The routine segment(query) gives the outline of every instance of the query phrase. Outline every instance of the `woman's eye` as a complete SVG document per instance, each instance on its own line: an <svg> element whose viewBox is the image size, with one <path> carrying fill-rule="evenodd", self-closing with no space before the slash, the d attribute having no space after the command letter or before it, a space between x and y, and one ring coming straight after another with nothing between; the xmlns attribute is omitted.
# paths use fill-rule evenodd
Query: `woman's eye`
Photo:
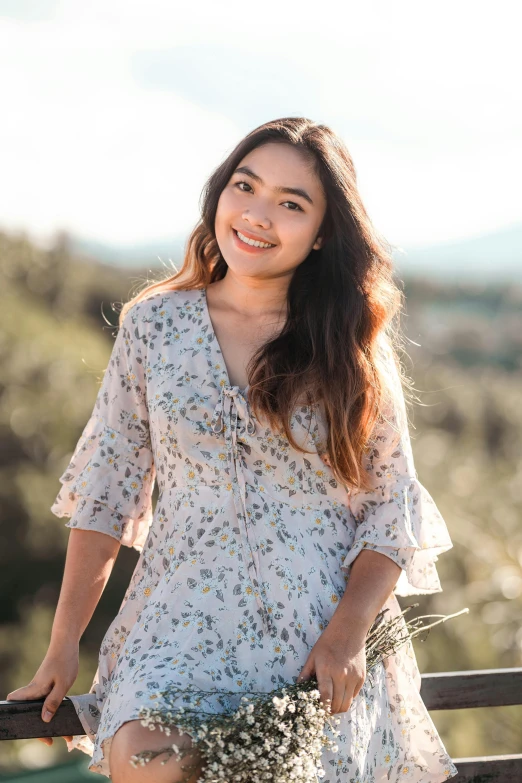
<svg viewBox="0 0 522 783"><path fill-rule="evenodd" d="M289 210L291 211L303 211L302 207L296 203L291 201L282 202L285 204L289 204L293 205L293 208ZM251 189L251 185L248 183L244 181L240 181L236 183L235 182L235 187L239 188L241 192L250 192L248 191L242 190L244 189L238 186L242 185L246 185L249 188Z"/></svg>
<svg viewBox="0 0 522 783"><path fill-rule="evenodd" d="M241 188L239 188L240 185L246 185L250 188L251 187L249 184L249 183L242 181L236 183L236 188L237 186L242 192L246 192Z"/></svg>

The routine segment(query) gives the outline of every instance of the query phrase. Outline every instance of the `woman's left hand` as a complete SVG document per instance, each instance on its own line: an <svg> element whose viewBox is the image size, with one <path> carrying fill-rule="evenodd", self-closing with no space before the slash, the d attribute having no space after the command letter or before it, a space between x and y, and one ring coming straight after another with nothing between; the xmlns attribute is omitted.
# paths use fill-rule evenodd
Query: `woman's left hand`
<svg viewBox="0 0 522 783"><path fill-rule="evenodd" d="M361 689L366 678L366 668L365 635L358 630L350 632L350 629L334 623L332 620L313 647L297 680L298 683L306 680L315 673L320 694L320 699L326 710L330 699L330 714L346 712Z"/></svg>

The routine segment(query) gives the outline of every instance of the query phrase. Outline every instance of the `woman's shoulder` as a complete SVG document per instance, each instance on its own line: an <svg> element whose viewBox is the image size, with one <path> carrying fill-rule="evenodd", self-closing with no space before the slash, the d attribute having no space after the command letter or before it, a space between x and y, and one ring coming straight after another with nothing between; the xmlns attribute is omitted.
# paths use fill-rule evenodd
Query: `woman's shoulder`
<svg viewBox="0 0 522 783"><path fill-rule="evenodd" d="M168 320L172 321L176 316L182 316L187 308L189 312L201 296L201 289L165 289L151 292L131 305L126 312L124 322L131 326L159 323Z"/></svg>

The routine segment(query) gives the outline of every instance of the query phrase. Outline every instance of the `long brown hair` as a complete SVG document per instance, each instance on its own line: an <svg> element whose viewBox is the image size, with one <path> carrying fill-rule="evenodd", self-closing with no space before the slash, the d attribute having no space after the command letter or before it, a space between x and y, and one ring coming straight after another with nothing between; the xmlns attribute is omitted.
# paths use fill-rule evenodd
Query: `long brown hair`
<svg viewBox="0 0 522 783"><path fill-rule="evenodd" d="M153 293L172 290L200 289L224 277L228 267L217 244L214 225L219 198L242 159L255 148L270 142L286 143L297 149L312 163L324 189L327 203L326 213L318 234L324 237L321 249L312 251L295 270L288 289L288 317L280 333L260 348L251 359L248 369L250 402L258 414L263 413L272 425L282 430L293 447L307 453L293 438L290 425L293 409L303 398L322 405L328 430L326 449L327 459L337 480L348 486L370 488L371 484L365 468L365 455L376 423L390 420L390 411L400 410L402 394L409 382L398 359L397 350L402 339L398 321L403 305L403 295L393 278L392 247L374 229L358 191L353 161L343 141L328 126L300 117L288 117L267 122L250 132L212 173L202 191L201 218L187 240L182 268L173 275L146 286L122 307L120 325L128 309ZM391 423L398 434L399 428L391 415ZM393 368L390 374L390 356Z"/></svg>

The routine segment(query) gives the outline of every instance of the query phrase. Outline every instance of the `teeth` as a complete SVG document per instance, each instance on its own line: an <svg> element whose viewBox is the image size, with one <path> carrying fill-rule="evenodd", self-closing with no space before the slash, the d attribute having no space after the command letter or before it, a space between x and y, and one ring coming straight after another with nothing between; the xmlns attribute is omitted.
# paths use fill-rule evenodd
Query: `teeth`
<svg viewBox="0 0 522 783"><path fill-rule="evenodd" d="M265 243L258 241L252 240L241 234L241 232L237 231L237 234L240 239L247 244L258 247L266 248L273 247L273 245L269 243Z"/></svg>

